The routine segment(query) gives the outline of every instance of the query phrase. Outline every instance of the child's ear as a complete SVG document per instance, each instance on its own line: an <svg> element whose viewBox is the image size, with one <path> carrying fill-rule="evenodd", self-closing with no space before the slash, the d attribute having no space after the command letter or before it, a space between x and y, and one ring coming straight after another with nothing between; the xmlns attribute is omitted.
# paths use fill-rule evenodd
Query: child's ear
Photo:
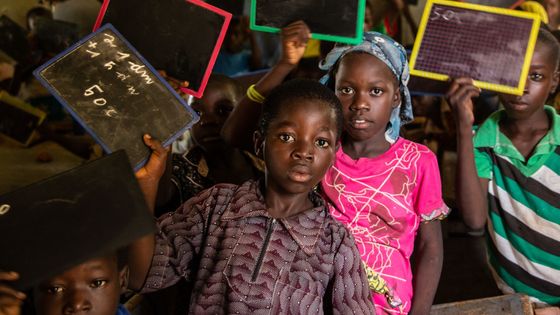
<svg viewBox="0 0 560 315"><path fill-rule="evenodd" d="M264 137L259 131L255 131L253 135L253 138L255 155L259 158L264 160Z"/></svg>
<svg viewBox="0 0 560 315"><path fill-rule="evenodd" d="M401 97L400 88L397 88L394 95L393 100L392 108L396 108L401 105Z"/></svg>
<svg viewBox="0 0 560 315"><path fill-rule="evenodd" d="M552 88L551 86L550 94L552 94L556 92L557 90L560 78L560 70L558 70L554 72L553 77Z"/></svg>
<svg viewBox="0 0 560 315"><path fill-rule="evenodd" d="M129 276L129 268L128 266L124 266L119 272L119 284L121 292L121 294L125 292L126 292L128 286Z"/></svg>

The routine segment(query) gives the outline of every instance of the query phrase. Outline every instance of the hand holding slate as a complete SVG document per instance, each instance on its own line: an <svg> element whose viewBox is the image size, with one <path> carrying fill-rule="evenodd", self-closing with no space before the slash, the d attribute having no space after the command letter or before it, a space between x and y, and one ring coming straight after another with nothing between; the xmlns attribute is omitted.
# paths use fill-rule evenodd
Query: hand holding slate
<svg viewBox="0 0 560 315"><path fill-rule="evenodd" d="M305 22L301 21L298 21L290 24L286 27L281 30L282 41L282 45L283 49L281 58L279 63L284 63L292 66L296 66L299 62L303 56L307 45L308 40L312 37L309 29Z"/></svg>
<svg viewBox="0 0 560 315"><path fill-rule="evenodd" d="M21 306L26 296L25 294L10 287L10 286L3 284L4 283L17 280L19 277L17 273L13 272L4 272L0 271L0 315L19 315L21 310Z"/></svg>
<svg viewBox="0 0 560 315"><path fill-rule="evenodd" d="M143 167L136 171L135 175L144 194L147 204L152 211L155 206L155 202L158 188L158 184L166 168L167 157L170 151L170 147L164 148L158 140L152 138L150 135L146 134L143 138L145 144L150 148L151 153L147 163Z"/></svg>
<svg viewBox="0 0 560 315"><path fill-rule="evenodd" d="M136 169L142 166L150 155L150 151L142 141L142 136L149 131L154 138L161 139L166 147L199 119L183 99L173 92L171 88L165 81L111 25L107 25L87 37L71 48L57 56L36 70L34 74L53 94L100 144L107 153L121 149L125 149Z"/></svg>

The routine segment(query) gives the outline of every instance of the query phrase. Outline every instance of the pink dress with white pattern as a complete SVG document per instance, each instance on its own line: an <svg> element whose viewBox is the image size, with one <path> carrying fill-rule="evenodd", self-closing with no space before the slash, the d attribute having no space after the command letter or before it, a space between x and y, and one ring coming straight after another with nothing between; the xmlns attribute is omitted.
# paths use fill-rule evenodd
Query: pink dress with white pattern
<svg viewBox="0 0 560 315"><path fill-rule="evenodd" d="M374 158L361 158L354 160L343 152L342 147L337 151L334 165L327 173L322 183L323 191L335 206L331 206L331 214L346 225L354 236L363 261L367 266L371 289L373 286L371 277L374 273L384 280L390 292L384 294L372 292L377 313L406 314L410 309L413 293L410 257L413 251L415 237L421 222L444 218L449 211L442 198L440 175L435 155L425 146L400 138L383 154Z"/></svg>

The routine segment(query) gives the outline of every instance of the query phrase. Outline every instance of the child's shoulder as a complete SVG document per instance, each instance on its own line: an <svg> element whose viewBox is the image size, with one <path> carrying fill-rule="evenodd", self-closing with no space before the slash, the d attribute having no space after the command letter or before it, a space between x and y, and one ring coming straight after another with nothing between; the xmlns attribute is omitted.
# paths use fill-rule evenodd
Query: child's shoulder
<svg viewBox="0 0 560 315"><path fill-rule="evenodd" d="M418 160L418 164L428 160L437 159L435 154L425 145L416 142L403 138L399 138L397 145L401 148L403 152L411 152L417 154L421 157Z"/></svg>

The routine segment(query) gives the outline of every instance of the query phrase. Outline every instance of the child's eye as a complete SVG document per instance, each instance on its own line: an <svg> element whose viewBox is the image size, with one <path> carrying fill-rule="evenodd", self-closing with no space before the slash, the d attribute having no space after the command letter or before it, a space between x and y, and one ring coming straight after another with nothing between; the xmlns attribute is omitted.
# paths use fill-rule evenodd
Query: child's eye
<svg viewBox="0 0 560 315"><path fill-rule="evenodd" d="M97 279L99 280L95 280L91 282L90 286L93 288L98 288L103 286L107 284L108 281L107 280L103 280Z"/></svg>
<svg viewBox="0 0 560 315"><path fill-rule="evenodd" d="M530 79L534 81L539 81L543 79L543 75L539 73L531 73L530 75Z"/></svg>
<svg viewBox="0 0 560 315"><path fill-rule="evenodd" d="M354 90L352 88L348 87L341 87L343 88L339 88L339 92L343 94L353 94Z"/></svg>
<svg viewBox="0 0 560 315"><path fill-rule="evenodd" d="M52 286L47 288L46 289L47 293L52 294L58 294L62 292L63 290L64 289L60 286Z"/></svg>
<svg viewBox="0 0 560 315"><path fill-rule="evenodd" d="M371 90L371 93L376 96L380 96L383 92L383 90L378 88L375 88Z"/></svg>
<svg viewBox="0 0 560 315"><path fill-rule="evenodd" d="M286 142L290 142L294 141L294 137L288 134L281 134L279 137L281 141Z"/></svg>
<svg viewBox="0 0 560 315"><path fill-rule="evenodd" d="M325 139L320 139L316 140L316 145L321 148L328 148L330 145L329 141Z"/></svg>

